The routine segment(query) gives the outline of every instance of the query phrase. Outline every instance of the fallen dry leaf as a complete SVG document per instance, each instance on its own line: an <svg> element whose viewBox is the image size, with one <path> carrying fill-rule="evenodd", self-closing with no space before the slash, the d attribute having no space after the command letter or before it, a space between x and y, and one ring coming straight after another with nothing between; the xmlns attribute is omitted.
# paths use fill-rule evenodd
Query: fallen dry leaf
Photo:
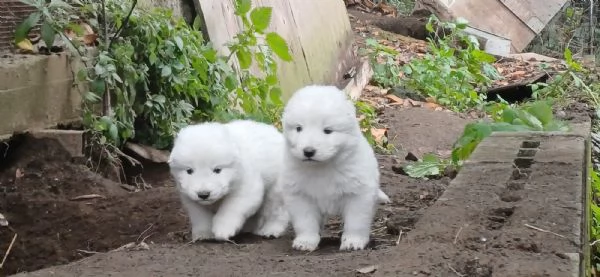
<svg viewBox="0 0 600 277"><path fill-rule="evenodd" d="M363 267L356 270L358 273L365 274L372 273L376 271L378 267L379 266L374 265L370 265L370 266Z"/></svg>
<svg viewBox="0 0 600 277"><path fill-rule="evenodd" d="M86 34L88 35L84 35L83 40L84 44L89 45L87 46L92 45L94 44L98 37L98 35L96 34Z"/></svg>
<svg viewBox="0 0 600 277"><path fill-rule="evenodd" d="M8 221L3 214L0 213L0 226L5 227L9 225L9 222Z"/></svg>
<svg viewBox="0 0 600 277"><path fill-rule="evenodd" d="M435 109L442 106L439 106L441 105L435 103L429 102L425 103L424 103L423 107L431 109Z"/></svg>
<svg viewBox="0 0 600 277"><path fill-rule="evenodd" d="M387 136L387 128L371 128L371 133L373 137L377 143L382 143Z"/></svg>
<svg viewBox="0 0 600 277"><path fill-rule="evenodd" d="M17 42L17 47L22 50L31 51L33 52L33 46L30 40L29 39L25 39L18 43Z"/></svg>
<svg viewBox="0 0 600 277"><path fill-rule="evenodd" d="M390 94L386 95L386 97L396 103L404 103L404 99L401 98L393 94Z"/></svg>
<svg viewBox="0 0 600 277"><path fill-rule="evenodd" d="M24 171L22 169L18 168L17 168L15 173L15 177L16 179L20 179L20 178L24 177Z"/></svg>
<svg viewBox="0 0 600 277"><path fill-rule="evenodd" d="M85 35L93 34L96 32L94 32L92 27L88 24L84 22L83 22L81 23L80 24L80 25L82 28L84 32L82 33Z"/></svg>

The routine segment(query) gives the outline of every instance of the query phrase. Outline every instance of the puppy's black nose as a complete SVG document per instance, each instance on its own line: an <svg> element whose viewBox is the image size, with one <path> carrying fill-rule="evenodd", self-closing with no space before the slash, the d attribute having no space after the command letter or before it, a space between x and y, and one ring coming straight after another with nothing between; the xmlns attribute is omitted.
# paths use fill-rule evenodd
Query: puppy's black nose
<svg viewBox="0 0 600 277"><path fill-rule="evenodd" d="M205 200L209 198L210 194L210 192L206 191L201 191L197 193L198 197L203 200Z"/></svg>
<svg viewBox="0 0 600 277"><path fill-rule="evenodd" d="M303 153L305 157L309 158L313 157L316 153L316 149L315 149L312 147L307 147L303 149Z"/></svg>

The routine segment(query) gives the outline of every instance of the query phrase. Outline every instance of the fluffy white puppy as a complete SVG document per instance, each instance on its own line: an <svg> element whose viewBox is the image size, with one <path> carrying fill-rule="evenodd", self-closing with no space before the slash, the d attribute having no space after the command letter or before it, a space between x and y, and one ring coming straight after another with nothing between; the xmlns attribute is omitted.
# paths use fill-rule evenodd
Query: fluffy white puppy
<svg viewBox="0 0 600 277"><path fill-rule="evenodd" d="M356 111L353 104L342 91L333 86L308 86L297 91L289 100L284 110L283 119L285 146L281 180L283 186L286 205L290 214L295 236L292 247L298 250L312 251L316 249L320 241L320 234L328 215L342 215L344 224L340 250L363 250L369 242L371 225L378 202L389 202L389 198L379 189L379 173L378 164L372 148L361 132L356 116Z"/></svg>
<svg viewBox="0 0 600 277"><path fill-rule="evenodd" d="M170 171L176 181L182 204L189 217L193 241L207 239L228 240L240 232L248 232L267 237L278 237L285 231L289 222L289 215L283 205L282 191L276 183L279 175L284 141L280 132L274 126L247 120L238 120L225 124L213 122L187 126L177 134L169 160Z"/></svg>

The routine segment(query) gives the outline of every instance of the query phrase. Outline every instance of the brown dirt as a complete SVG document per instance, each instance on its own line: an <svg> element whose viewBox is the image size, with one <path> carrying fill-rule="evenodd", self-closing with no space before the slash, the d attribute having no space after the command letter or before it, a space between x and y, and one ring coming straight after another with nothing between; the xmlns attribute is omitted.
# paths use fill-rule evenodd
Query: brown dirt
<svg viewBox="0 0 600 277"><path fill-rule="evenodd" d="M388 205L382 205L373 226L373 240L367 252L344 254L338 252L340 223L338 219L332 219L328 226L330 231L319 250L309 255L295 253L290 248L291 238L289 234L284 238L266 241L250 236L241 236L238 240L239 246L215 243L183 245L188 239L187 220L172 186L166 166L147 166L142 178L154 188L132 193L126 191L118 184L93 173L84 165L70 160L68 155L57 142L50 140L27 139L12 152L12 161L5 165L0 173L0 188L4 194L0 201L0 210L10 222L11 229L0 229L0 249L6 249L14 233L18 233L17 243L13 247L3 270L5 274L34 270L49 266L62 264L89 256L94 252L104 252L147 237L145 241L151 243L152 251L140 252L143 256L154 255L154 251L179 253L173 259L183 259L186 255L194 255L199 258L211 260L215 267L207 272L217 273L216 268L224 268L223 263L229 264L228 269L239 273L280 264L277 257L285 257L284 260L297 260L300 275L321 270L325 272L346 271L360 267L361 263L352 259L368 254L374 258L385 255L394 245L400 231L408 233L424 209L431 205L441 194L448 183L448 179L426 181L413 179L394 173L392 169L401 157L380 155L382 186L395 203ZM427 135L432 129L449 123L447 115L427 114L419 108L403 110L388 110L385 114L392 133L399 134L393 141L404 140L403 147L448 150L458 132L442 132L436 137ZM111 259L112 268L121 270L129 266L131 261L116 259ZM302 268L305 260L312 261L320 260L327 268ZM75 201L69 199L73 197L99 193L103 198ZM243 263L244 259L254 259L259 256L265 261L257 263ZM419 121L425 127L411 129L412 121ZM16 178L17 170L25 175ZM94 256L85 261L93 261L99 257ZM335 263L325 262L326 259L333 259ZM167 244L164 249L157 244ZM103 267L98 272L111 269ZM188 267L183 264L179 268Z"/></svg>
<svg viewBox="0 0 600 277"><path fill-rule="evenodd" d="M0 210L10 222L11 229L0 229L0 249L6 249L15 232L19 234L2 273L9 274L63 264L86 257L78 262L18 276L186 276L190 275L215 276L254 276L273 275L296 276L356 276L356 269L372 265L387 265L374 273L383 276L439 276L453 276L447 264L467 276L492 276L490 272L511 261L511 257L527 260L547 251L548 245L536 243L534 239L541 235L526 229L493 228L500 218L512 216L498 209L490 221L478 214L497 201L482 194L457 197L461 202L451 207L436 202L450 183L448 177L437 180L418 180L394 173L393 168L403 161L403 152L393 155L379 155L383 189L392 198L393 204L381 205L372 228L372 242L368 250L342 253L338 251L340 223L335 217L328 224L329 230L317 251L310 253L299 253L291 249L291 232L279 239L267 240L248 235L238 236L235 245L210 242L189 244L187 220L182 211L165 166L146 167L143 178L155 188L131 193L120 188L118 184L98 176L81 164L70 160L57 142L46 140L29 140L18 147L0 173L0 187L4 194L0 201ZM382 117L388 127L393 141L404 149L418 153L448 151L468 120L444 111L438 112L422 108L387 108ZM129 243L144 240L151 249L143 251L121 251L90 256L93 252L105 252ZM464 229L459 245L449 243L456 234L457 222L464 218L475 219ZM106 198L77 201L68 200L73 197L93 193L102 195ZM500 250L476 240L480 236L493 239ZM547 220L559 222L565 213L547 214ZM548 262L568 264L564 257L557 254ZM536 276L556 276L543 271L532 269ZM491 171L479 181L493 180ZM512 218L524 218L532 215L519 215L516 211ZM404 236L400 244L395 245L401 231ZM25 175L16 178L17 169ZM491 262L499 254L499 262ZM556 198L563 192L555 190ZM432 208L436 213L424 213Z"/></svg>

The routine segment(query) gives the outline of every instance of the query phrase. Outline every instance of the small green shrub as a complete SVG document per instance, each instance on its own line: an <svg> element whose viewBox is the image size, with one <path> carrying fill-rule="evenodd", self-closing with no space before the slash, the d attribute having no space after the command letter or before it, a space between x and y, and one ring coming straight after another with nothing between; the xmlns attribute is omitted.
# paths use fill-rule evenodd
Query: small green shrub
<svg viewBox="0 0 600 277"><path fill-rule="evenodd" d="M406 85L422 93L426 96L431 97L439 104L459 112L483 105L485 100L485 89L491 85L493 80L500 78L499 74L491 64L495 62L495 58L479 49L479 43L476 38L463 32L468 22L460 17L454 22L442 22L432 15L426 25L427 30L436 38L428 38L429 51L422 59L414 59L408 64L404 66L405 80ZM443 37L437 36L443 32Z"/></svg>
<svg viewBox="0 0 600 277"><path fill-rule="evenodd" d="M475 149L480 142L494 132L521 131L570 131L569 127L565 122L555 119L552 111L552 107L549 101L534 101L536 102L527 103L519 107L504 106L502 110L497 111L498 113L493 122L485 122L483 121L471 123L466 126L460 138L455 142L450 161L441 159L432 154L425 155L421 161L406 166L405 170L409 176L417 178L423 178L429 176L437 176L448 165L461 166L463 161L467 159Z"/></svg>

